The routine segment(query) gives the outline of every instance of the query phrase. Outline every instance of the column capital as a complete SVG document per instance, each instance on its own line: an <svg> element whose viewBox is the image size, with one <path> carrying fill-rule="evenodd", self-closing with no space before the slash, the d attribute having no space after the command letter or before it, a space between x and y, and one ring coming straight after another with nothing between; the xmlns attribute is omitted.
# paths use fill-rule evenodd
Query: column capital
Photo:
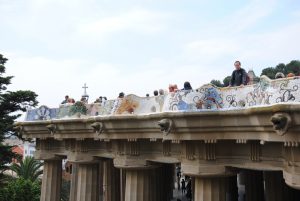
<svg viewBox="0 0 300 201"><path fill-rule="evenodd" d="M126 158L115 158L113 161L114 165L116 168L129 169L148 169L155 168L156 166L150 163L144 159L130 158L124 157Z"/></svg>

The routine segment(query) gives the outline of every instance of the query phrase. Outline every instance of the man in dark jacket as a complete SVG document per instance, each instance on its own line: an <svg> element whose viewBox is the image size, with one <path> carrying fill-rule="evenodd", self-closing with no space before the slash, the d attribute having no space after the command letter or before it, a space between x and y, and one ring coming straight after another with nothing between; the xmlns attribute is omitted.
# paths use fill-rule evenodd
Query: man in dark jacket
<svg viewBox="0 0 300 201"><path fill-rule="evenodd" d="M243 86L247 84L247 75L246 71L242 68L241 69L241 65L240 61L235 61L234 65L236 69L237 70L234 70L231 77L230 86Z"/></svg>

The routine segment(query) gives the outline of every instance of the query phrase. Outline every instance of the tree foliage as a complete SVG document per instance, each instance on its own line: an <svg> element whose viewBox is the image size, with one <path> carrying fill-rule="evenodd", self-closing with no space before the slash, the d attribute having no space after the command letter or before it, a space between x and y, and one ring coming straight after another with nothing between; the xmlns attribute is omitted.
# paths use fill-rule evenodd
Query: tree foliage
<svg viewBox="0 0 300 201"><path fill-rule="evenodd" d="M223 86L226 87L230 85L231 77L232 76L228 76L224 78L223 81Z"/></svg>
<svg viewBox="0 0 300 201"><path fill-rule="evenodd" d="M36 160L32 157L27 157L23 160L21 160L19 161L21 162L12 164L10 167L11 170L16 173L19 178L27 179L32 181L36 181L41 174L42 176L43 170L42 172L41 168L43 165L44 164L40 161Z"/></svg>
<svg viewBox="0 0 300 201"><path fill-rule="evenodd" d="M292 73L297 76L299 76L300 74L300 61L298 60L292 60L291 62L285 65L286 64L281 63L274 67L268 67L262 70L261 76L262 75L264 75L270 78L271 79L275 79L275 77L276 73L281 72L285 75L289 75L287 74Z"/></svg>
<svg viewBox="0 0 300 201"><path fill-rule="evenodd" d="M213 79L213 81L212 79L210 83L218 87L223 87L223 85L220 80L217 80Z"/></svg>
<svg viewBox="0 0 300 201"><path fill-rule="evenodd" d="M61 194L61 201L69 201L70 189L70 185L71 187L70 181L69 181L62 179Z"/></svg>
<svg viewBox="0 0 300 201"><path fill-rule="evenodd" d="M16 134L13 129L13 124L16 119L21 116L20 112L25 112L28 106L33 107L37 105L38 103L36 99L37 95L33 92L28 90L22 91L23 90L15 91L9 91L7 86L11 84L12 76L6 76L4 75L6 71L5 65L8 59L7 59L0 53L0 178L1 180L3 170L8 167L6 166L16 155L12 153L11 147L7 146L2 143L4 139L11 136Z"/></svg>
<svg viewBox="0 0 300 201"><path fill-rule="evenodd" d="M27 180L23 178L20 178L12 180L5 186L6 187L0 188L0 201L39 201L40 199L40 182L36 181Z"/></svg>

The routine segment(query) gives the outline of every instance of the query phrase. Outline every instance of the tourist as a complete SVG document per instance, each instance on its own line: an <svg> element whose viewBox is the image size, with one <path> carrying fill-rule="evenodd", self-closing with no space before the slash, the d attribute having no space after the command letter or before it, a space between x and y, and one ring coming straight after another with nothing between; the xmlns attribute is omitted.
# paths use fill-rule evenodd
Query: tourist
<svg viewBox="0 0 300 201"><path fill-rule="evenodd" d="M182 194L185 194L186 190L186 186L184 178L183 180L182 178L181 183Z"/></svg>
<svg viewBox="0 0 300 201"><path fill-rule="evenodd" d="M75 103L75 99L73 98L69 98L67 103L70 104L74 104Z"/></svg>
<svg viewBox="0 0 300 201"><path fill-rule="evenodd" d="M69 99L69 96L67 94L65 97L65 100L62 101L61 104L67 104Z"/></svg>
<svg viewBox="0 0 300 201"><path fill-rule="evenodd" d="M163 89L159 89L159 95L164 95L164 90Z"/></svg>
<svg viewBox="0 0 300 201"><path fill-rule="evenodd" d="M177 180L177 187L179 191L180 189L180 182L181 174L180 167L176 167L176 170L177 174L176 172Z"/></svg>
<svg viewBox="0 0 300 201"><path fill-rule="evenodd" d="M174 92L178 91L178 88L176 84L169 84L169 92Z"/></svg>
<svg viewBox="0 0 300 201"><path fill-rule="evenodd" d="M184 84L184 88L181 90L192 90L192 88L190 82L186 81Z"/></svg>
<svg viewBox="0 0 300 201"><path fill-rule="evenodd" d="M153 96L158 96L158 94L159 94L157 90L154 90L153 94L155 95Z"/></svg>
<svg viewBox="0 0 300 201"><path fill-rule="evenodd" d="M93 102L96 103L100 103L100 99L98 98Z"/></svg>
<svg viewBox="0 0 300 201"><path fill-rule="evenodd" d="M103 107L107 101L107 97L103 97L102 104Z"/></svg>
<svg viewBox="0 0 300 201"><path fill-rule="evenodd" d="M87 103L87 99L84 97L82 97L80 101L83 103Z"/></svg>
<svg viewBox="0 0 300 201"><path fill-rule="evenodd" d="M146 96L148 98L151 96L147 93Z"/></svg>
<svg viewBox="0 0 300 201"><path fill-rule="evenodd" d="M232 74L230 84L229 86L231 87L234 86L243 86L247 84L247 75L246 71L242 68L241 69L241 65L240 61L235 61L235 64L234 62L235 69Z"/></svg>
<svg viewBox="0 0 300 201"><path fill-rule="evenodd" d="M118 98L124 98L125 94L122 92L120 92Z"/></svg>
<svg viewBox="0 0 300 201"><path fill-rule="evenodd" d="M192 190L191 179L189 178L186 188L187 191L186 196L188 199L189 200L193 199L192 198Z"/></svg>
<svg viewBox="0 0 300 201"><path fill-rule="evenodd" d="M285 75L281 72L277 72L275 76L275 79L285 78Z"/></svg>
<svg viewBox="0 0 300 201"><path fill-rule="evenodd" d="M295 77L295 74L293 73L289 73L288 72L287 77Z"/></svg>

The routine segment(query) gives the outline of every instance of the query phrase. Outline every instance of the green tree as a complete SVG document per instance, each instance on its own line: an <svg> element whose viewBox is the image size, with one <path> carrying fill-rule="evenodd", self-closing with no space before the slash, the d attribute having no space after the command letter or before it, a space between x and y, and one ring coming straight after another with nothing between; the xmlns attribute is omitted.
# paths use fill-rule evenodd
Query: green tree
<svg viewBox="0 0 300 201"><path fill-rule="evenodd" d="M14 76L5 76L5 64L8 60L0 53L0 181L3 174L3 170L7 168L7 164L11 162L12 158L16 157L16 155L12 153L11 147L3 144L4 139L16 134L13 129L13 124L16 119L21 116L20 112L25 112L28 106L36 106L38 103L36 99L37 95L33 92L28 90L24 91L21 90L17 91L10 91L6 88L11 84L11 80Z"/></svg>
<svg viewBox="0 0 300 201"><path fill-rule="evenodd" d="M298 60L292 60L291 62L286 65L286 70L285 74L292 73L298 76L299 74L300 76L300 61Z"/></svg>
<svg viewBox="0 0 300 201"><path fill-rule="evenodd" d="M37 181L34 182L30 180L27 180L23 178L19 178L17 179L11 180L6 187L2 188L0 188L0 201L39 201L40 199L40 183Z"/></svg>
<svg viewBox="0 0 300 201"><path fill-rule="evenodd" d="M68 181L64 179L62 179L61 194L61 201L69 201L70 189L70 181Z"/></svg>
<svg viewBox="0 0 300 201"><path fill-rule="evenodd" d="M213 79L213 81L212 79L210 83L218 87L223 87L223 85L220 80L217 80Z"/></svg>
<svg viewBox="0 0 300 201"><path fill-rule="evenodd" d="M275 79L275 76L278 71L275 71L277 70L273 67L268 67L264 69L263 68L261 75L261 76L264 75L270 78L271 79Z"/></svg>
<svg viewBox="0 0 300 201"><path fill-rule="evenodd" d="M287 74L286 69L286 65L283 63L278 64L275 68L275 73L276 71L275 76L277 72L281 72L286 75Z"/></svg>
<svg viewBox="0 0 300 201"><path fill-rule="evenodd" d="M232 76L228 76L224 78L223 82L223 86L226 87L230 85L231 77Z"/></svg>
<svg viewBox="0 0 300 201"><path fill-rule="evenodd" d="M33 181L36 181L41 174L42 176L43 170L42 172L41 168L43 165L44 164L40 161L36 160L32 157L27 157L23 160L19 160L21 161L19 163L15 163L10 166L10 169L17 174L18 177L21 178Z"/></svg>

